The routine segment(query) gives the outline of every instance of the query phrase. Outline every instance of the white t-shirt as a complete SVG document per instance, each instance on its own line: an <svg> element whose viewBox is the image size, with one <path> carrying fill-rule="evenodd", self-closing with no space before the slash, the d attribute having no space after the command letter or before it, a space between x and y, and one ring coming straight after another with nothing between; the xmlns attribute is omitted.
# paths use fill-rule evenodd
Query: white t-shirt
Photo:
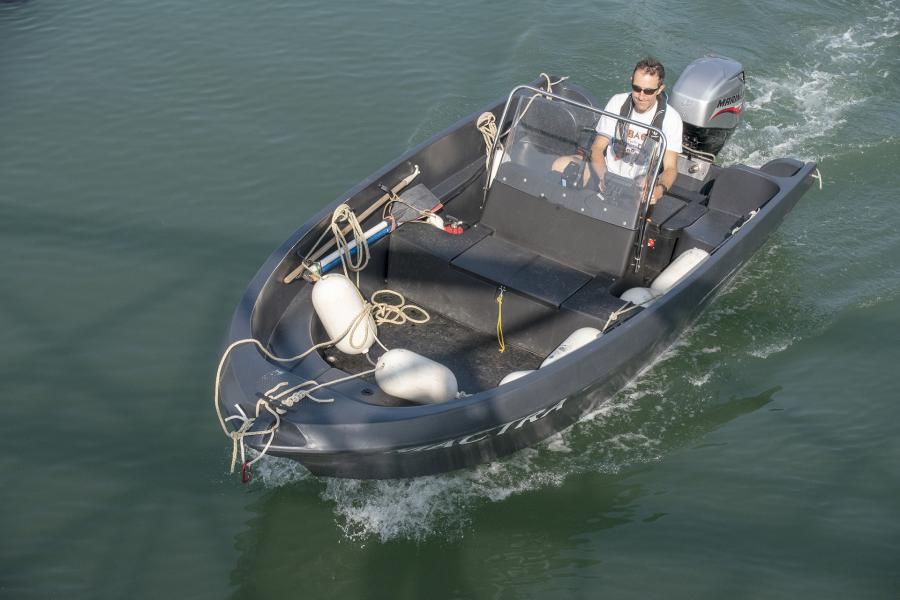
<svg viewBox="0 0 900 600"><path fill-rule="evenodd" d="M609 172L633 179L642 175L647 171L647 164L631 164L615 157L612 141L615 137L616 120L606 116L602 116L597 126L597 133L612 140L605 151L606 166ZM682 134L683 124L680 115L671 105L667 105L667 109L661 127L667 143L666 151L682 152ZM628 129L625 156L635 155L639 152L648 133L647 129L629 125ZM614 95L606 105L605 110L618 115L622 106L629 94L629 92ZM631 119L650 125L657 111L657 102L652 107L643 113L632 110Z"/></svg>

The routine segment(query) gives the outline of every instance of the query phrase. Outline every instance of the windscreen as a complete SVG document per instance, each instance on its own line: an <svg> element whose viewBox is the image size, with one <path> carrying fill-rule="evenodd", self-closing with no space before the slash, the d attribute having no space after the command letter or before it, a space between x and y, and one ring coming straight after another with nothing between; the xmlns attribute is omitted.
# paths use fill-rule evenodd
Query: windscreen
<svg viewBox="0 0 900 600"><path fill-rule="evenodd" d="M647 180L654 172L661 144L646 128L628 124L616 117L606 116L557 100L536 95L519 98L497 177L503 183L573 211L629 229L636 229ZM591 156L598 135L610 140L603 154L606 172L601 176L602 167Z"/></svg>

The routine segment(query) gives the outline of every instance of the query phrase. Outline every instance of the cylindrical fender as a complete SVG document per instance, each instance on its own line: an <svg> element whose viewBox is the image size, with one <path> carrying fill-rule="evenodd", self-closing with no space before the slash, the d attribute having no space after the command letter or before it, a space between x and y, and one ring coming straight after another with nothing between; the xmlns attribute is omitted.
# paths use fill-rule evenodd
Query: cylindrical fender
<svg viewBox="0 0 900 600"><path fill-rule="evenodd" d="M640 287L635 287L629 289L620 296L621 299L628 302L645 307L649 307L652 303L656 295L650 288Z"/></svg>
<svg viewBox="0 0 900 600"><path fill-rule="evenodd" d="M651 284L650 289L658 296L666 293L680 281L684 277L709 256L709 253L704 250L697 248L691 248L681 254L667 267L663 270Z"/></svg>
<svg viewBox="0 0 900 600"><path fill-rule="evenodd" d="M344 274L334 273L324 276L315 283L312 292L312 300L314 308L330 339L333 339L345 332L358 319L357 324L336 343L337 349L346 354L361 354L367 352L374 342L377 330L375 322L370 313L360 318L361 313L366 309L364 300L352 282Z"/></svg>
<svg viewBox="0 0 900 600"><path fill-rule="evenodd" d="M589 327L584 327L576 330L571 334L552 352L545 359L540 366L542 368L558 360L592 341L602 335L601 331L595 328Z"/></svg>
<svg viewBox="0 0 900 600"><path fill-rule="evenodd" d="M375 379L381 389L386 393L396 397L424 404L440 403L454 399L458 392L458 385L454 374L445 366L406 349L392 349L380 357L375 368Z"/></svg>
<svg viewBox="0 0 900 600"><path fill-rule="evenodd" d="M523 370L512 372L503 377L499 383L498 386L514 381L529 374L534 372L534 370Z"/></svg>

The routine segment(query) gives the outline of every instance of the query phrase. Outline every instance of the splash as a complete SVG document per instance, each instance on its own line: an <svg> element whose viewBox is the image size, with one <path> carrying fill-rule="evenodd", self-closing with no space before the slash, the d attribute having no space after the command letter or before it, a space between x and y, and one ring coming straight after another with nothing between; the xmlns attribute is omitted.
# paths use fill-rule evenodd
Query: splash
<svg viewBox="0 0 900 600"><path fill-rule="evenodd" d="M857 151L882 143L884 139L855 138L853 132L844 130L846 123L864 120L873 94L873 85L883 86L892 67L892 56L897 44L899 12L894 2L877 2L867 6L869 14L858 15L859 22L838 28L805 31L804 48L797 58L782 65L774 65L774 73L748 71L748 87L745 118L722 154L723 163L740 162L757 167L772 159L787 156L814 161L833 157L849 151Z"/></svg>
<svg viewBox="0 0 900 600"><path fill-rule="evenodd" d="M789 339L775 343L765 345L756 349L750 350L750 355L757 358L765 359L772 355L785 351L791 346L794 341L793 337Z"/></svg>
<svg viewBox="0 0 900 600"><path fill-rule="evenodd" d="M708 343L716 327L704 324L690 330L607 402L563 432L557 434L533 448L526 449L500 461L450 473L402 480L315 479L299 463L266 456L257 467L257 480L270 488L301 482L315 481L322 499L332 504L336 523L346 539L362 545L373 542L383 543L398 539L420 542L430 538L458 539L467 535L480 506L504 501L511 497L559 486L569 478L585 474L613 475L638 464L656 462L673 448L703 433L702 416L714 406L715 385L729 376L720 369L722 361L734 360L734 354L742 349ZM715 304L709 312L716 318L729 318L731 308Z"/></svg>
<svg viewBox="0 0 900 600"><path fill-rule="evenodd" d="M574 475L586 473L614 474L631 465L658 460L665 452L664 431L675 423L694 414L693 410L685 412L683 417L673 415L670 379L665 363L679 359L680 342L668 350L611 399L568 429L553 436L536 447L523 450L503 460L452 473L401 480L317 479L296 462L267 456L256 467L256 479L269 489L313 480L321 485L320 494L323 500L333 503L336 523L346 538L362 544L372 541L385 542L396 539L419 541L435 536L451 540L465 535L479 506L508 499L513 496L560 485ZM649 410L652 415L638 414Z"/></svg>
<svg viewBox="0 0 900 600"><path fill-rule="evenodd" d="M398 538L419 541L434 535L451 539L464 535L476 507L484 502L499 502L515 494L561 484L564 478L562 474L536 466L542 450L531 448L513 455L510 459L455 473L401 480L368 481L337 479L327 480L322 496L326 500L334 502L338 526L349 539L362 542L373 538L383 542Z"/></svg>
<svg viewBox="0 0 900 600"><path fill-rule="evenodd" d="M315 478L299 463L289 459L271 456L267 455L254 466L254 478L268 488L275 488L300 481ZM251 457L255 458L257 454L253 449L247 449Z"/></svg>

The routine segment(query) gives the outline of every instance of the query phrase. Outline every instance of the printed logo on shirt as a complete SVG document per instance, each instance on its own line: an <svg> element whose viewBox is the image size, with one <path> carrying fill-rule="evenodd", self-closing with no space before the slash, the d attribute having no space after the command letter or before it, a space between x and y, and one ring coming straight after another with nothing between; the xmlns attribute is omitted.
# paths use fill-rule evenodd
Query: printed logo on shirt
<svg viewBox="0 0 900 600"><path fill-rule="evenodd" d="M649 131L645 129L640 129L636 130L635 128L629 127L627 131L625 153L626 156L633 156L638 154L643 143L647 137Z"/></svg>

